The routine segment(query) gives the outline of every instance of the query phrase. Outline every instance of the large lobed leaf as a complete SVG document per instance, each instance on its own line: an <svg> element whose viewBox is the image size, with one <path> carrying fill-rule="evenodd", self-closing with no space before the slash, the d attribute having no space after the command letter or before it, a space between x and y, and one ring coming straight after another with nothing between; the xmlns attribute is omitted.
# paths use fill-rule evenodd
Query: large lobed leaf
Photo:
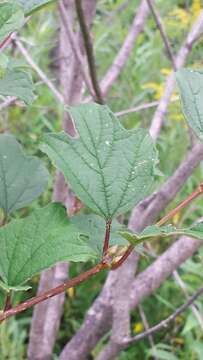
<svg viewBox="0 0 203 360"><path fill-rule="evenodd" d="M203 140L203 100L202 102L203 96L203 73L199 71L190 70L186 69L181 69L176 73L176 77L179 90L181 98L182 107L184 115L187 121L191 127L195 132L200 139Z"/></svg>
<svg viewBox="0 0 203 360"><path fill-rule="evenodd" d="M203 223L199 223L199 224L193 226L189 228L178 229L175 227L171 225L159 226L154 225L146 227L141 233L132 233L128 231L119 231L119 235L126 239L129 242L133 245L136 245L145 241L145 240L149 240L158 237L166 237L176 235L184 235L196 238L196 239L203 240Z"/></svg>
<svg viewBox="0 0 203 360"><path fill-rule="evenodd" d="M13 136L6 134L1 134L0 137L0 207L4 209L5 213L9 213L15 210L23 207L27 205L41 194L44 190L47 184L48 178L48 172L42 163L38 158L31 156L25 156L20 145Z"/></svg>
<svg viewBox="0 0 203 360"><path fill-rule="evenodd" d="M44 136L44 143L41 148L51 159L58 169L62 171L66 179L79 198L90 208L105 218L112 218L128 210L146 196L150 189L153 181L154 167L157 160L157 155L152 140L147 132L143 129L128 131L122 127L117 119L107 106L103 106L96 104L85 104L70 109L69 111L73 118L80 138L72 138L63 133L51 133Z"/></svg>
<svg viewBox="0 0 203 360"><path fill-rule="evenodd" d="M24 18L24 15L22 7L18 5L15 1L6 1L2 3L0 3L0 43L10 34L16 30L17 30L22 26Z"/></svg>
<svg viewBox="0 0 203 360"><path fill-rule="evenodd" d="M60 261L85 261L96 258L95 252L88 243L88 236L78 231L77 227L68 220L65 208L61 204L53 203L44 208L33 211L31 215L23 219L13 221L0 229L0 276L7 288L15 288L29 279L34 275L55 264Z"/></svg>

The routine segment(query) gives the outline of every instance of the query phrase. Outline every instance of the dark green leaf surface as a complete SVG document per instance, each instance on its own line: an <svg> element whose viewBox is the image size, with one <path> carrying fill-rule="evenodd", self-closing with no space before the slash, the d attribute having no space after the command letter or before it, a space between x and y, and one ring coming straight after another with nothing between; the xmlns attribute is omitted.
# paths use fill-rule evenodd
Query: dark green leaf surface
<svg viewBox="0 0 203 360"><path fill-rule="evenodd" d="M79 135L78 139L71 138L64 133L53 133L47 134L44 138L45 143L41 148L51 159L58 169L62 171L66 179L79 198L90 208L105 218L112 218L127 211L142 199L148 194L153 182L154 168L156 161L156 151L148 132L143 129L128 131L121 126L118 120L109 109L107 106L103 106L96 104L86 104L70 109L69 111L73 118Z"/></svg>
<svg viewBox="0 0 203 360"><path fill-rule="evenodd" d="M181 98L182 107L184 115L187 121L191 127L195 132L200 139L203 140L203 100L202 102L203 96L203 73L199 71L190 70L186 69L181 69L176 73L176 77L179 90Z"/></svg>
<svg viewBox="0 0 203 360"><path fill-rule="evenodd" d="M88 244L88 236L80 233L75 225L68 220L65 208L59 204L53 203L44 208L33 211L31 215L23 219L13 221L0 229L0 277L8 287L15 287L22 284L36 274L50 267L56 263L62 261L85 261L96 258L95 253Z"/></svg>
<svg viewBox="0 0 203 360"><path fill-rule="evenodd" d="M8 1L10 2L4 1L6 2L0 3L0 43L10 34L16 30L20 28L23 23L24 17L24 15L22 7L18 5L15 1Z"/></svg>
<svg viewBox="0 0 203 360"><path fill-rule="evenodd" d="M6 213L9 213L25 206L35 199L45 190L48 179L48 173L42 162L37 157L29 156L25 156L20 145L13 136L6 134L1 134L0 137L0 207L3 208Z"/></svg>
<svg viewBox="0 0 203 360"><path fill-rule="evenodd" d="M189 228L182 229L178 229L175 227L171 225L161 226L161 227L154 225L146 227L141 233L132 233L128 231L119 231L119 235L123 237L129 242L133 245L136 245L143 242L143 241L151 239L158 237L166 237L174 235L184 235L193 237L200 240L203 240L203 224L201 223L196 225Z"/></svg>

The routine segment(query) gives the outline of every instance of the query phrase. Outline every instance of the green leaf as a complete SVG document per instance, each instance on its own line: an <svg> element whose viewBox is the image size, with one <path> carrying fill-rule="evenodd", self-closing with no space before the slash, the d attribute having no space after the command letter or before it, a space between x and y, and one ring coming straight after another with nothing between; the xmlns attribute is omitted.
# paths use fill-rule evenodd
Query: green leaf
<svg viewBox="0 0 203 360"><path fill-rule="evenodd" d="M27 104L31 104L33 102L34 98L34 88L32 80L30 74L20 69L16 68L10 69L12 68L7 68L4 72L0 78L0 95L7 96L14 96L22 100Z"/></svg>
<svg viewBox="0 0 203 360"><path fill-rule="evenodd" d="M88 244L88 236L79 232L76 226L68 220L65 208L61 204L53 203L44 208L33 211L32 214L24 219L15 220L0 229L0 276L7 287L13 288L22 284L36 274L48 268L61 261L86 261L90 259L95 259L95 253Z"/></svg>
<svg viewBox="0 0 203 360"><path fill-rule="evenodd" d="M176 73L176 77L179 90L181 98L182 107L184 115L187 121L198 137L203 141L203 100L202 102L203 96L203 73L199 71L195 71L186 69L181 69Z"/></svg>
<svg viewBox="0 0 203 360"><path fill-rule="evenodd" d="M76 194L87 206L105 218L112 218L127 211L147 195L152 185L154 172L154 167L157 160L156 153L153 142L148 133L143 129L128 131L122 127L117 119L107 106L103 106L96 104L84 104L70 109L69 111L75 121L75 125L80 137L78 138L72 138L63 133L52 133L45 135L44 139L45 143L40 147L51 159L59 170L60 169Z"/></svg>
<svg viewBox="0 0 203 360"><path fill-rule="evenodd" d="M99 216L94 214L88 215L81 215L75 216L71 219L71 223L75 224L79 231L86 233L89 237L89 243L97 256L98 259L101 259L105 234L105 230L106 226L105 224L105 220ZM109 242L110 247L116 245L121 246L125 246L129 243L122 237L117 232L124 227L115 220L112 223L110 238L110 244Z"/></svg>
<svg viewBox="0 0 203 360"><path fill-rule="evenodd" d="M128 231L119 231L119 235L123 237L129 242L133 245L136 245L143 242L143 241L151 239L158 237L166 237L176 235L184 235L196 238L196 239L203 240L203 223L199 223L199 224L193 226L189 228L179 229L171 225L159 226L154 225L146 227L141 233L132 233Z"/></svg>
<svg viewBox="0 0 203 360"><path fill-rule="evenodd" d="M15 0L16 2L22 6L23 6L26 15L27 15L33 12L38 10L42 7L56 0Z"/></svg>
<svg viewBox="0 0 203 360"><path fill-rule="evenodd" d="M13 136L6 134L1 134L0 137L0 206L7 214L17 209L19 209L27 205L41 194L44 190L47 184L48 178L48 173L42 162L37 157L29 156L25 156L20 145Z"/></svg>
<svg viewBox="0 0 203 360"><path fill-rule="evenodd" d="M14 2L10 2L4 1L6 2L0 3L0 44L8 35L17 30L22 26L24 18L23 8Z"/></svg>

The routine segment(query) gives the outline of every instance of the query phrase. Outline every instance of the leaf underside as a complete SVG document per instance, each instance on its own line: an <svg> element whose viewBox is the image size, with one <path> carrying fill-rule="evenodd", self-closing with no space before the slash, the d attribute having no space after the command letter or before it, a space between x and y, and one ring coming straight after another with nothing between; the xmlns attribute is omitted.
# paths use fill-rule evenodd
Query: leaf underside
<svg viewBox="0 0 203 360"><path fill-rule="evenodd" d="M0 277L7 287L15 288L22 284L36 274L48 268L61 261L85 261L96 258L95 252L88 243L88 236L79 232L76 226L68 220L65 208L61 204L53 203L44 208L33 211L32 214L24 219L15 220L0 229Z"/></svg>
<svg viewBox="0 0 203 360"><path fill-rule="evenodd" d="M143 129L128 131L122 127L117 119L107 106L103 106L96 104L85 104L70 109L69 111L74 120L75 126L80 138L72 138L63 133L52 133L45 135L41 148L50 158L58 169L62 172L74 191L83 203L100 215L105 218L112 218L120 214L125 212L131 208L148 194L153 181L154 167L157 161L157 155L152 140L147 132Z"/></svg>
<svg viewBox="0 0 203 360"><path fill-rule="evenodd" d="M199 71L195 71L186 69L181 69L176 73L176 77L179 90L181 98L182 108L185 117L187 121L198 137L203 141L203 100L202 102L203 96L203 73Z"/></svg>
<svg viewBox="0 0 203 360"><path fill-rule="evenodd" d="M38 158L31 156L25 156L20 145L13 136L6 134L1 134L0 137L0 207L7 213L9 213L25 206L35 199L45 190L48 179L48 172L42 163Z"/></svg>
<svg viewBox="0 0 203 360"><path fill-rule="evenodd" d="M120 236L124 237L130 244L135 245L136 245L145 241L145 240L149 240L158 237L166 237L170 236L183 235L192 237L201 240L203 240L203 223L199 223L199 224L193 226L189 228L178 229L175 227L171 225L159 226L154 225L146 227L141 233L132 233L128 231L120 231L118 232Z"/></svg>

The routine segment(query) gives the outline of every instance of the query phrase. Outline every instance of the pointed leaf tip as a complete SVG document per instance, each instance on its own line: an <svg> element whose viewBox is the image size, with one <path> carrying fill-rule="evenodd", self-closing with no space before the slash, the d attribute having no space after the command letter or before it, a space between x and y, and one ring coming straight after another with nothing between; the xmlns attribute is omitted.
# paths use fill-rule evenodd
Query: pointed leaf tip
<svg viewBox="0 0 203 360"><path fill-rule="evenodd" d="M96 104L84 104L68 110L74 120L76 129L80 138L71 138L64 133L53 133L47 134L44 138L44 143L41 148L51 159L58 169L62 172L76 194L88 207L105 218L112 218L127 211L131 208L148 194L152 184L154 175L154 168L157 161L157 153L152 140L150 136L146 130L142 129L128 131L121 126L120 123L108 107Z"/></svg>

